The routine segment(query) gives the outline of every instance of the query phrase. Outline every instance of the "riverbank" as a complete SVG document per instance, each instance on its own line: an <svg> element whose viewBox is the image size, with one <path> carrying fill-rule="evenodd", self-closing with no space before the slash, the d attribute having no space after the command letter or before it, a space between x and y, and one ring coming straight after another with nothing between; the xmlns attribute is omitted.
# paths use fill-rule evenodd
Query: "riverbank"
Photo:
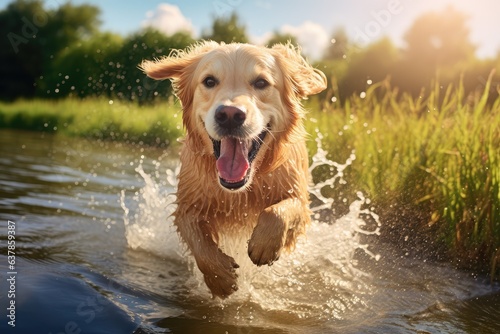
<svg viewBox="0 0 500 334"><path fill-rule="evenodd" d="M20 100L13 103L0 102L0 128L6 128L49 132L78 137L122 141L137 144L153 145L163 147L175 142L183 134L180 108L178 104L166 103L155 105L140 106L136 103L118 100L98 99L82 99L44 100L37 99L33 100Z"/></svg>
<svg viewBox="0 0 500 334"><path fill-rule="evenodd" d="M486 85L483 92L475 96L465 97L462 87L442 87L437 85L417 99L398 91L385 82L372 85L364 93L352 98L342 108L330 100L322 105L315 99L305 104L308 111L306 125L311 136L308 144L312 155L316 147L314 140L315 132L319 131L323 136L322 145L329 153L329 158L338 162L346 161L354 152L356 159L344 172L345 184L339 184L327 194L335 199L335 212L339 216L348 210L347 205L353 201L357 191L362 191L372 202L383 223L382 236L393 241L410 255L452 260L457 266L483 272L490 271L494 277L500 266L500 160L498 152L500 145L500 98L492 104L487 104L488 94L494 88ZM67 100L53 101L33 100L8 104L0 103L0 127L55 132L66 135L125 141L131 143L166 146L182 136L180 108L178 104L166 103L150 106L140 106L132 103L109 100Z"/></svg>
<svg viewBox="0 0 500 334"><path fill-rule="evenodd" d="M369 87L366 92L348 101L342 109L324 107L322 112L312 114L312 122L307 123L311 134L316 128L325 135L323 140L332 160L343 163L353 151L357 159L345 172L346 184L334 188L330 194L339 204L352 202L352 188L363 191L372 201L383 222L382 233L386 239L390 239L408 254L452 261L459 267L485 272L489 271L492 277L497 277L500 260L500 97L491 104L487 103L490 94L498 89L487 84L482 91L473 96L465 96L463 86L451 87L434 86L430 91L422 91L422 97L416 99L393 88L387 83L379 83Z"/></svg>

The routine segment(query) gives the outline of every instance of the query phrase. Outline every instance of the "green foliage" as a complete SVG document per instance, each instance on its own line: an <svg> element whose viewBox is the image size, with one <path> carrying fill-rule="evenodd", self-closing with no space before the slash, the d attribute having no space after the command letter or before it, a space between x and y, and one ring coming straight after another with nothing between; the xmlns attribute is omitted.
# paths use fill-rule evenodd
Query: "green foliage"
<svg viewBox="0 0 500 334"><path fill-rule="evenodd" d="M347 58L347 54L349 53L350 45L349 39L346 32L344 28L340 28L335 31L332 36L330 43L325 52L323 59L326 60L334 60L343 59Z"/></svg>
<svg viewBox="0 0 500 334"><path fill-rule="evenodd" d="M409 30L405 33L405 40L407 44L406 52L406 57L409 61L414 63L418 62L432 69L441 66L445 66L451 63L464 62L473 58L475 46L469 41L469 31L466 24L467 16L457 11L453 7L449 7L440 12L431 12L423 15L417 19Z"/></svg>
<svg viewBox="0 0 500 334"><path fill-rule="evenodd" d="M240 23L240 20L237 14L234 12L228 17L221 16L214 19L212 26L209 32L203 34L203 39L212 40L218 42L222 42L229 43L233 42L246 43L248 42L248 38L246 32L246 28L244 24Z"/></svg>
<svg viewBox="0 0 500 334"><path fill-rule="evenodd" d="M361 47L350 42L342 28L331 35L335 43L330 44L322 60L317 63L322 67L326 65L325 72L329 78L336 78L330 82L338 89L335 94L343 102L353 94L359 94L365 90L367 81L377 82L389 76L393 85L415 97L420 95L423 88L428 87L432 79L438 77L440 82L444 86L461 81L466 92L481 91L491 70L497 68L493 82L500 82L500 53L495 59L483 60L478 60L474 54L475 49L470 39L465 15L449 7L441 12L427 13L418 18L405 34L405 40L406 44L403 49L396 48L390 40L385 37L366 46ZM490 102L498 96L497 92L493 90L489 98Z"/></svg>
<svg viewBox="0 0 500 334"><path fill-rule="evenodd" d="M317 129L325 135L324 143L334 161L343 162L355 151L356 162L345 171L346 186L340 185L330 194L337 202L337 211L342 211L343 199L348 198L353 188L360 190L371 197L389 232L400 236L423 236L428 243L423 244L430 250L443 245L450 255L461 266L485 270L500 246L500 164L498 150L500 146L500 97L488 105L487 101L491 88L491 77L480 94L465 96L463 85L443 87L436 83L426 98L414 98L406 93L401 94L386 81L371 85L362 97L355 95L346 102L344 108L334 108L335 104L326 104L322 111L312 112L309 117L315 121L307 123L311 134Z"/></svg>
<svg viewBox="0 0 500 334"><path fill-rule="evenodd" d="M41 0L13 0L0 14L0 35L8 37L0 39L0 99L11 100L21 97L37 97L47 98L101 96L136 100L142 103L171 96L170 83L150 80L136 68L142 60L168 55L172 49L184 49L195 41L186 33L177 33L171 36L167 36L153 29L144 29L125 37L99 31L99 8L89 5L77 5L67 2L54 9L48 9ZM322 99L330 100L333 96L342 104L353 94L360 94L366 89L368 81L377 82L390 76L392 84L415 97L420 95L423 87L428 87L431 79L437 77L443 86L462 81L466 93L482 89L492 68L498 68L492 82L500 82L500 53L496 59L479 60L474 57L474 47L470 41L465 16L449 7L445 11L425 14L416 20L405 36L407 45L401 50L397 49L389 39L385 38L363 47L352 43L343 28L335 30L323 58L316 65L326 73L331 90L321 94ZM203 34L203 38L227 42L248 42L246 27L234 11L232 14L214 18L211 27ZM275 32L267 44L283 43L289 41L297 45L295 36ZM496 97L497 92L492 90L489 99L490 104Z"/></svg>
<svg viewBox="0 0 500 334"><path fill-rule="evenodd" d="M59 56L54 59L53 64L49 67L53 69L37 81L40 96L51 97L70 96L77 97L83 97L100 93L111 93L120 77L115 68L116 66L114 61L119 53L123 42L121 36L108 33L102 33L94 36L86 40L65 49Z"/></svg>
<svg viewBox="0 0 500 334"><path fill-rule="evenodd" d="M290 34L283 34L277 31L275 31L271 37L266 43L267 46L271 47L276 44L285 44L290 43L293 45L298 45L298 43L296 37Z"/></svg>
<svg viewBox="0 0 500 334"><path fill-rule="evenodd" d="M16 0L0 13L0 35L8 37L0 39L0 99L11 100L20 97L44 97L56 98L68 96L75 97L98 96L118 97L142 102L172 95L169 81L157 82L149 79L136 67L142 60L167 55L174 49L183 49L195 41L186 33L177 33L171 36L167 36L153 29L146 29L124 38L115 34L99 32L99 8L89 5L74 5L68 1L56 9L47 9L42 1L34 0Z"/></svg>
<svg viewBox="0 0 500 334"><path fill-rule="evenodd" d="M376 82L382 81L389 76L394 65L398 63L399 59L397 50L388 38L384 38L361 50L350 55L348 68L345 74L339 81L339 86L344 89L340 92L340 96L343 100L355 93L359 94L367 89L367 81Z"/></svg>
<svg viewBox="0 0 500 334"><path fill-rule="evenodd" d="M37 82L42 96L49 97L70 96L74 97L101 96L115 97L143 102L152 101L157 98L171 96L170 81L155 81L145 76L137 67L144 59L153 59L169 53L174 49L183 49L194 41L187 33L177 33L171 36L167 36L154 29L147 29L130 36L124 40L120 36L109 33L98 34L67 49L53 62L53 70Z"/></svg>
<svg viewBox="0 0 500 334"><path fill-rule="evenodd" d="M441 77L440 81L444 86L452 82L458 82L460 76L464 71L466 67L470 67L474 60L474 54L475 48L469 38L469 30L466 23L466 16L450 7L440 12L430 12L419 17L405 34L406 48L402 54L401 62L394 67L394 84L406 91L412 92L414 96L419 94L422 87L429 85L430 79L443 72L449 73L445 77ZM482 74L487 77L491 68Z"/></svg>
<svg viewBox="0 0 500 334"><path fill-rule="evenodd" d="M21 100L14 103L0 103L0 128L12 128L50 132L73 136L111 140L117 140L134 143L161 146L165 146L175 142L183 133L179 108L172 103L164 103L156 105L144 106L139 107L136 103L102 99L65 99L63 100Z"/></svg>
<svg viewBox="0 0 500 334"><path fill-rule="evenodd" d="M100 12L98 8L90 5L74 5L67 3L54 10L45 8L42 1L34 0L16 0L8 5L6 9L0 12L0 35L7 38L0 38L0 72L2 76L0 83L0 99L11 99L20 95L32 98L37 90L33 83L47 71L54 58L67 47L80 39L90 35L95 31L99 25L98 16Z"/></svg>
<svg viewBox="0 0 500 334"><path fill-rule="evenodd" d="M120 80L112 80L115 85L112 95L116 94L119 98L125 98L141 102L148 101L161 97L165 98L172 94L169 81L156 81L145 76L137 67L144 59L150 59L159 58L168 54L175 49L183 49L195 42L190 35L184 32L178 32L170 36L167 36L157 30L151 29L146 29L130 36L126 39L118 53L112 61L116 78L120 78Z"/></svg>

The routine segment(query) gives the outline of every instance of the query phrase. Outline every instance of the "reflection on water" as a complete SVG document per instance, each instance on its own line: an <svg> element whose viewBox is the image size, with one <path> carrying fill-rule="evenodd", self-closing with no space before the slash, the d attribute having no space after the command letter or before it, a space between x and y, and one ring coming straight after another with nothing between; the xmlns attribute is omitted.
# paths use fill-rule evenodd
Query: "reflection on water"
<svg viewBox="0 0 500 334"><path fill-rule="evenodd" d="M377 230L376 217L361 194L344 217L334 221L318 221L325 215L318 212L306 238L302 239L294 253L283 257L271 267L257 268L246 259L245 241L226 240L226 247L239 256L240 291L226 301L212 300L192 262L187 259L175 233L169 215L173 210L175 175L177 153L114 143L79 140L34 133L0 130L0 273L7 273L6 220L17 221L17 333L59 333L79 329L84 333L356 333L500 333L500 294L498 289L467 273L457 271L446 265L429 263L409 258L368 232ZM6 281L2 278L0 285L0 310L6 309ZM4 314L0 312L0 333L13 333ZM353 154L339 169L355 162Z"/></svg>

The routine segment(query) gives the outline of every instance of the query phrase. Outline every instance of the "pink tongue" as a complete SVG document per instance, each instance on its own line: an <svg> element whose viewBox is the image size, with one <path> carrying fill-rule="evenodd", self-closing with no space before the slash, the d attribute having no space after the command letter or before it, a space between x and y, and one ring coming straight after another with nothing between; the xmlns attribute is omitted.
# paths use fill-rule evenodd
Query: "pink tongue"
<svg viewBox="0 0 500 334"><path fill-rule="evenodd" d="M243 180L247 173L249 167L248 156L248 149L246 141L241 141L234 138L223 138L221 142L220 156L216 163L219 174L220 177L226 181L234 183Z"/></svg>

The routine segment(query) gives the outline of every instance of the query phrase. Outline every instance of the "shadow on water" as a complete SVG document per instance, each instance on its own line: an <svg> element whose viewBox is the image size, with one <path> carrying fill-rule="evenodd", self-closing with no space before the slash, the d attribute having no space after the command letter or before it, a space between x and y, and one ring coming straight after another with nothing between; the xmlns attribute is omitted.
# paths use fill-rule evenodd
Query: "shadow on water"
<svg viewBox="0 0 500 334"><path fill-rule="evenodd" d="M226 301L212 300L199 274L180 244L169 216L173 208L177 153L108 142L87 141L34 133L1 130L0 136L0 270L2 277L0 284L0 333L316 333L500 333L500 295L498 287L487 284L483 278L456 270L445 264L431 263L411 258L393 246L382 243L377 237L376 210L369 209L369 200L359 194L344 217L332 221L325 212L327 206L315 212L315 219L306 238L302 239L294 253L283 257L271 267L255 268L247 258L244 240L224 240L223 248L238 257L240 290ZM7 272L7 220L16 221L16 329L7 325L8 281L3 277ZM356 160L353 155L348 162L331 166L345 168Z"/></svg>
<svg viewBox="0 0 500 334"><path fill-rule="evenodd" d="M20 259L17 262L18 271L15 301L16 309L16 328L9 327L4 320L0 325L3 333L132 333L137 326L134 314L129 313L114 300L119 295L121 288L108 279L83 268L79 268L64 264L53 265L49 267L38 263ZM6 298L2 298L1 309L6 310L8 306ZM1 263L8 263L3 255L0 259ZM3 292L9 290L3 283L1 286ZM7 266L1 266L2 272L7 272Z"/></svg>

